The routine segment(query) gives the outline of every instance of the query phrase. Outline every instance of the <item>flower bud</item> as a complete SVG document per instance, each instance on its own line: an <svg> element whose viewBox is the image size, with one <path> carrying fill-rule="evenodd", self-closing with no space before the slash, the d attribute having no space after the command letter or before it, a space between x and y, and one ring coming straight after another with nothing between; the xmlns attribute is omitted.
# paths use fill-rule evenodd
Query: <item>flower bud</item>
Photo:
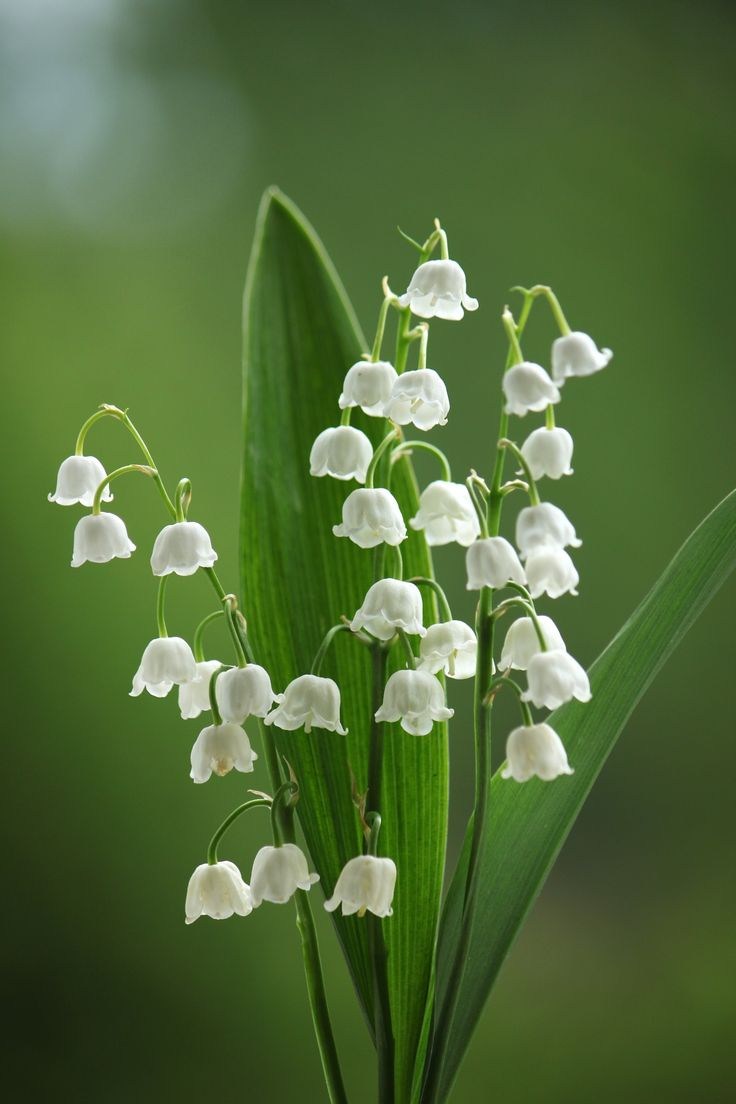
<svg viewBox="0 0 736 1104"><path fill-rule="evenodd" d="M522 416L529 412L538 412L543 410L550 404L554 404L560 401L560 392L543 367L535 363L523 362L512 367L505 372L502 381L503 392L506 399L505 410L507 414Z"/></svg>
<svg viewBox="0 0 736 1104"><path fill-rule="evenodd" d="M362 605L356 612L350 626L354 633L364 628L379 640L389 641L399 628L408 633L424 636L422 595L415 584L390 578L378 580L369 588Z"/></svg>
<svg viewBox="0 0 736 1104"><path fill-rule="evenodd" d="M427 735L431 730L434 721L446 721L453 716L454 710L446 708L443 687L436 677L423 670L398 670L390 676L385 687L383 701L375 716L377 722L391 722L400 721L402 727L407 733L417 735Z"/></svg>
<svg viewBox="0 0 736 1104"><path fill-rule="evenodd" d="M525 566L529 591L534 600L545 593L551 598L557 598L567 593L576 596L579 575L569 555L564 549L556 547L541 547L529 553Z"/></svg>
<svg viewBox="0 0 736 1104"><path fill-rule="evenodd" d="M352 426L339 426L326 429L319 434L313 444L310 455L310 474L319 477L327 475L340 480L356 479L360 484L365 482L368 467L373 455L373 447L367 435Z"/></svg>
<svg viewBox="0 0 736 1104"><path fill-rule="evenodd" d="M510 581L522 585L526 583L525 572L513 547L505 538L499 537L481 538L469 546L466 556L467 580L466 590L479 590L485 586L496 588L503 587Z"/></svg>
<svg viewBox="0 0 736 1104"><path fill-rule="evenodd" d="M209 780L213 772L221 777L234 769L242 773L249 773L253 771L253 763L258 757L251 747L247 734L239 725L231 723L207 726L199 734L192 748L190 776L195 783L203 783Z"/></svg>
<svg viewBox="0 0 736 1104"><path fill-rule="evenodd" d="M314 726L345 735L347 731L340 723L340 691L334 680L311 674L305 674L294 679L287 687L283 694L276 695L275 700L281 704L265 717L265 725L275 724L281 729L290 731L303 727L308 735Z"/></svg>
<svg viewBox="0 0 736 1104"><path fill-rule="evenodd" d="M447 259L426 261L415 270L407 290L398 300L401 307L411 307L411 312L418 317L429 319L436 317L447 320L462 320L465 310L472 311L478 310L478 301L467 294L465 273L457 262Z"/></svg>
<svg viewBox="0 0 736 1104"><path fill-rule="evenodd" d="M593 340L588 334L577 331L557 338L552 344L552 376L557 383L562 384L571 376L588 376L606 367L613 355L612 351L606 348L599 350Z"/></svg>
<svg viewBox="0 0 736 1104"><path fill-rule="evenodd" d="M391 364L383 361L375 362L360 360L349 369L344 380L342 393L339 398L340 409L358 406L369 416L383 417L385 405L391 394L393 384L398 375Z"/></svg>
<svg viewBox="0 0 736 1104"><path fill-rule="evenodd" d="M220 668L221 664L219 660L209 660L196 663L196 673L194 679L179 686L178 697L179 708L183 719L194 719L202 713L210 709L209 686L212 675Z"/></svg>
<svg viewBox="0 0 736 1104"><path fill-rule="evenodd" d="M99 460L93 456L75 455L65 459L60 466L57 477L56 491L48 495L48 500L64 506L79 504L88 507L92 507L95 492L106 477L105 469ZM108 484L104 489L100 500L106 502L112 501L113 497Z"/></svg>
<svg viewBox="0 0 736 1104"><path fill-rule="evenodd" d="M354 543L363 548L372 548L383 542L394 546L399 544L407 537L407 530L397 501L389 491L383 488L360 488L351 492L343 504L341 524L333 526L333 534L338 537L349 537Z"/></svg>
<svg viewBox="0 0 736 1104"><path fill-rule="evenodd" d="M503 646L500 661L501 670L509 669L526 670L532 657L542 651L532 618L527 616L517 619L508 629ZM550 617L541 614L537 619L548 651L566 651L566 646L558 629Z"/></svg>
<svg viewBox="0 0 736 1104"><path fill-rule="evenodd" d="M179 685L190 682L196 677L197 669L195 660L188 643L180 637L166 637L153 639L145 648L140 665L134 677L130 696L139 696L145 688L153 697L163 697L167 695L174 684Z"/></svg>
<svg viewBox="0 0 736 1104"><path fill-rule="evenodd" d="M527 671L528 688L522 695L522 700L532 702L536 708L545 708L553 710L574 698L581 702L587 702L592 698L587 674L578 662L566 652L559 651L539 652L531 658Z"/></svg>
<svg viewBox="0 0 736 1104"><path fill-rule="evenodd" d="M438 425L442 426L446 424L450 406L449 398L444 382L437 372L426 368L405 372L397 378L393 385L391 395L385 406L385 416L398 425L412 424L420 430L426 431Z"/></svg>
<svg viewBox="0 0 736 1104"><path fill-rule="evenodd" d="M262 666L251 663L243 668L232 668L219 675L215 688L217 704L223 721L238 725L242 724L248 716L265 717L276 698L273 692L268 672Z"/></svg>
<svg viewBox="0 0 736 1104"><path fill-rule="evenodd" d="M430 483L421 493L417 515L408 522L414 530L424 530L426 541L431 546L443 545L454 542L467 547L479 536L480 528L479 521L468 490L465 485L440 480Z"/></svg>
<svg viewBox="0 0 736 1104"><path fill-rule="evenodd" d="M72 567L78 567L86 562L105 563L117 558L128 559L136 547L129 539L123 520L111 513L104 512L96 515L90 514L83 517L77 523L74 534Z"/></svg>
<svg viewBox="0 0 736 1104"><path fill-rule="evenodd" d="M392 902L397 874L395 863L389 858L384 858L367 855L360 855L349 860L343 868L338 878L332 897L324 903L325 910L332 912L340 905L343 916L357 914L362 917L367 910L381 918L392 916Z"/></svg>
<svg viewBox="0 0 736 1104"><path fill-rule="evenodd" d="M213 566L218 557L214 550L208 533L202 525L196 522L182 521L166 525L156 537L151 557L151 566L154 576L165 576L173 573L182 576L192 576L200 567L208 568Z"/></svg>
<svg viewBox="0 0 736 1104"><path fill-rule="evenodd" d="M435 675L442 671L449 677L455 679L466 679L474 676L476 664L477 640L475 632L464 622L457 620L451 620L430 626L420 644L420 669Z"/></svg>
<svg viewBox="0 0 736 1104"><path fill-rule="evenodd" d="M575 772L569 766L565 749L558 735L549 725L542 723L520 727L513 730L508 737L506 749L507 763L502 772L502 777L506 779L511 778L518 782L526 782L535 775L543 781L551 781L561 775L570 775Z"/></svg>
<svg viewBox="0 0 736 1104"><path fill-rule="evenodd" d="M523 508L518 515L516 523L516 543L523 559L530 553L540 548L563 548L567 546L580 547L582 542L577 538L574 527L561 509L553 504L545 502Z"/></svg>
<svg viewBox="0 0 736 1104"><path fill-rule="evenodd" d="M320 879L318 874L309 872L307 860L303 852L295 844L287 843L280 846L264 846L257 853L254 860L251 877L251 895L253 907L258 907L265 900L275 903L286 903L298 889L307 890Z"/></svg>
<svg viewBox="0 0 736 1104"><path fill-rule="evenodd" d="M224 919L236 914L243 916L249 915L253 908L249 886L244 882L238 867L230 861L222 861L212 864L203 864L197 867L190 878L186 897L185 912L187 924L191 924L203 915L218 919Z"/></svg>
<svg viewBox="0 0 736 1104"><path fill-rule="evenodd" d="M534 430L523 443L521 451L534 479L538 480L546 476L552 479L558 479L563 476L572 474L571 462L573 453L573 439L567 430L561 427L546 428L541 427Z"/></svg>

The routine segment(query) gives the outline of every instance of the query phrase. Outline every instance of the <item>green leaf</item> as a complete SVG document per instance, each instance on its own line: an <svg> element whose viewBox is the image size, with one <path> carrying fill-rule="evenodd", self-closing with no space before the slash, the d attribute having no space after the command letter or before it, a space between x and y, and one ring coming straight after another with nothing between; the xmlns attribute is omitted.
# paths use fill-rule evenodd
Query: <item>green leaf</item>
<svg viewBox="0 0 736 1104"><path fill-rule="evenodd" d="M255 656L270 672L276 690L309 669L324 633L344 615L352 616L372 581L373 554L333 535L331 526L340 520L343 501L354 485L309 476L309 451L319 431L339 421L337 401L346 370L367 349L350 305L323 247L298 210L281 194L270 190L262 203L246 288L244 322L245 417L241 539L244 606ZM396 1041L396 1098L406 1100L417 1056L422 1057L422 1026L430 989L443 875L447 801L447 746L445 729L437 725L429 738L412 738L393 725L387 733L383 780L381 851L393 857L399 870L393 916L383 924L389 955L389 985ZM369 651L345 634L339 634L323 673L335 677L341 689L347 738L316 729L309 735L273 730L280 751L294 768L302 792L297 812L324 892L330 894L343 863L363 849L358 820L351 799L351 769L363 790L367 782L371 704L371 668ZM334 918L363 1009L371 1022L372 990L366 926L360 918ZM416 511L417 493L409 460L397 463L392 486L406 518ZM432 574L424 538L414 532L402 546L407 574ZM383 420L366 418L359 412L353 422L377 443L388 428Z"/></svg>
<svg viewBox="0 0 736 1104"><path fill-rule="evenodd" d="M455 1019L448 1038L437 1040L432 1058L440 1091L426 1101L445 1101L486 1000L511 945L544 882L592 786L633 709L663 664L736 564L736 495L733 491L692 533L650 592L590 670L593 698L589 704L570 703L555 712L550 721L565 743L575 775L546 784L536 780L521 785L493 776L491 795L491 812L482 861L482 880L476 920ZM452 882L444 910L438 952L438 1002L441 998L458 936L467 858L467 845Z"/></svg>

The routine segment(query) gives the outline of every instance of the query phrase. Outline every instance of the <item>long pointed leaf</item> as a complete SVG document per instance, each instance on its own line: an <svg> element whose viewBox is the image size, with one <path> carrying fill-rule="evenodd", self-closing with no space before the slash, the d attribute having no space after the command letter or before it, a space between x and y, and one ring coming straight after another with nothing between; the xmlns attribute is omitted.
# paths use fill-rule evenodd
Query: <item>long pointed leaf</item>
<svg viewBox="0 0 736 1104"><path fill-rule="evenodd" d="M550 721L565 743L575 774L550 784L535 780L519 785L495 776L492 783L491 812L482 863L483 874L477 916L455 1020L448 1039L437 1041L432 1059L441 1070L440 1091L432 1100L445 1100L498 972L594 782L633 709L663 664L736 564L736 495L733 491L692 533L650 592L590 670L593 699L589 704L570 703L554 713ZM442 999L447 970L458 939L468 841L453 880L444 909L438 953L438 1000Z"/></svg>
<svg viewBox="0 0 736 1104"><path fill-rule="evenodd" d="M318 432L339 420L337 402L345 372L366 347L343 288L316 235L295 207L275 190L262 203L246 289L244 321L245 414L242 513L242 581L250 636L259 661L269 669L276 689L308 670L324 633L344 615L353 615L372 580L373 554L331 534L351 485L309 476L309 449ZM443 872L447 799L447 750L445 729L437 725L430 737L417 740L391 725L384 762L381 849L395 859L399 871L393 917L383 923L389 954L389 985L396 1042L396 1100L407 1100L416 1056L421 1056L423 1019L429 993ZM367 650L341 633L324 671L337 679L342 691L347 738L315 728L310 735L273 730L279 748L294 768L301 787L300 821L324 891L330 893L344 861L361 852L361 836L351 797L351 769L362 787L366 786L371 708L371 665ZM365 1014L371 1020L372 991L365 922L337 916L335 922ZM417 496L410 462L402 460L396 467L393 488L406 518L416 511ZM422 536L413 533L403 546L407 574L431 574L430 558ZM359 412L354 422L376 442L386 430L384 420L364 418Z"/></svg>

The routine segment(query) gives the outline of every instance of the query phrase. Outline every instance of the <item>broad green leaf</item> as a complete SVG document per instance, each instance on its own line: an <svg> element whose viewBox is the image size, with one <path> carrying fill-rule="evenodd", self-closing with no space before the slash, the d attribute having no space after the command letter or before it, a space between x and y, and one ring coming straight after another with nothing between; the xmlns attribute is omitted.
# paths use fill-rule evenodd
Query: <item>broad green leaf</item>
<svg viewBox="0 0 736 1104"><path fill-rule="evenodd" d="M345 372L367 348L351 308L325 251L304 218L284 196L270 190L262 203L247 281L244 320L245 421L241 543L244 605L255 655L269 670L276 690L309 669L324 633L344 615L352 616L372 581L373 553L333 536L332 526L340 520L343 500L355 485L309 476L309 451L319 431L339 422L338 398ZM389 985L396 1038L396 1100L407 1100L415 1061L422 1048L422 1024L429 993L443 875L447 801L447 750L445 729L437 725L430 737L417 739L392 726L387 734L383 779L381 851L394 857L399 871L393 917L383 923L389 951ZM310 735L271 730L300 782L299 817L324 892L330 894L343 863L362 850L359 826L351 798L351 769L361 788L366 788L371 708L371 665L368 650L341 633L322 673L332 675L341 687L347 738L315 728ZM365 921L336 917L335 923L361 1001L370 1023L372 991ZM410 462L399 461L392 485L406 518L416 511L417 496ZM407 575L432 573L425 540L414 532L402 546ZM387 429L386 422L359 414L353 421L377 443ZM322 906L315 892L313 905Z"/></svg>
<svg viewBox="0 0 736 1104"><path fill-rule="evenodd" d="M491 798L491 812L482 863L483 875L476 921L455 1020L448 1038L436 1041L432 1062L437 1064L439 1092L423 1096L427 1104L446 1099L486 1000L511 945L533 903L592 786L633 709L663 664L736 564L736 495L733 491L692 533L651 591L589 671L594 698L589 704L570 703L554 713L550 721L565 743L575 775L546 784L536 780L521 785L493 776ZM456 871L444 909L438 953L438 1001L442 999L447 971L457 941L467 858L467 846Z"/></svg>

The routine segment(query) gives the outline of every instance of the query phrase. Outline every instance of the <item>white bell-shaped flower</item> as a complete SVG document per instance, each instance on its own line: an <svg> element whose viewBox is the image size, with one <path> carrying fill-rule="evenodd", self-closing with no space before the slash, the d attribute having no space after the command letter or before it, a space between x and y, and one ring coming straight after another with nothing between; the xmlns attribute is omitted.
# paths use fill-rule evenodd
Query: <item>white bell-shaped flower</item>
<svg viewBox="0 0 736 1104"><path fill-rule="evenodd" d="M196 663L196 673L194 679L179 686L178 697L179 708L183 719L194 719L202 713L210 709L209 686L212 675L220 668L221 664L220 660L208 660Z"/></svg>
<svg viewBox="0 0 736 1104"><path fill-rule="evenodd" d="M269 674L264 668L251 662L245 668L232 668L222 673L218 678L215 688L217 704L223 721L238 725L242 724L249 716L265 717L276 698L272 688Z"/></svg>
<svg viewBox="0 0 736 1104"><path fill-rule="evenodd" d="M412 371L408 371L397 377L385 407L384 415L398 425L412 424L420 430L426 431L438 425L442 426L446 424L450 406L449 398L445 384L439 374L431 369L422 368Z"/></svg>
<svg viewBox="0 0 736 1104"><path fill-rule="evenodd" d="M258 907L264 900L279 904L289 901L297 889L308 890L320 879L318 873L310 873L306 857L296 844L287 843L280 846L263 846L255 856L252 870L250 890L253 907Z"/></svg>
<svg viewBox="0 0 736 1104"><path fill-rule="evenodd" d="M436 677L425 670L398 670L390 676L385 687L383 701L375 716L377 722L391 722L400 721L402 728L408 733L415 735L425 735L430 732L435 721L445 721L453 716L455 711L446 707L443 687Z"/></svg>
<svg viewBox="0 0 736 1104"><path fill-rule="evenodd" d="M212 864L202 864L195 869L189 881L185 906L186 923L191 924L203 915L216 919L225 919L235 914L243 916L249 915L253 907L249 886L244 881L239 869L234 863L225 860Z"/></svg>
<svg viewBox="0 0 736 1104"><path fill-rule="evenodd" d="M472 628L460 620L450 620L430 626L420 644L420 669L436 674L442 671L449 677L455 679L466 679L474 676L476 667L477 637Z"/></svg>
<svg viewBox="0 0 736 1104"><path fill-rule="evenodd" d="M393 385L397 377L394 367L388 362L383 361L373 362L361 360L349 369L344 380L342 393L339 398L339 409L359 406L367 416L383 417L386 403L390 397Z"/></svg>
<svg viewBox="0 0 736 1104"><path fill-rule="evenodd" d="M221 777L234 769L242 773L252 773L254 762L258 757L251 747L249 738L241 726L231 723L207 726L199 734L192 748L190 776L195 783L205 783L213 773Z"/></svg>
<svg viewBox="0 0 736 1104"><path fill-rule="evenodd" d="M512 415L523 416L530 412L538 412L544 410L548 405L558 403L561 397L558 388L542 366L530 362L523 362L510 368L503 376L502 387L506 399L505 412Z"/></svg>
<svg viewBox="0 0 736 1104"><path fill-rule="evenodd" d="M165 576L173 573L182 576L192 576L200 567L206 568L212 567L218 558L206 529L198 522L180 521L165 526L156 537L151 557L151 566L154 576Z"/></svg>
<svg viewBox="0 0 736 1104"><path fill-rule="evenodd" d="M368 467L373 455L373 447L367 435L352 426L339 426L326 429L319 434L313 444L310 454L310 474L319 477L327 475L340 480L356 479L360 484L365 482Z"/></svg>
<svg viewBox="0 0 736 1104"><path fill-rule="evenodd" d="M324 903L325 910L332 912L340 905L343 916L358 914L362 916L368 911L381 918L392 916L392 903L397 873L395 863L390 858L362 855L350 859L343 868L338 878L332 897Z"/></svg>
<svg viewBox="0 0 736 1104"><path fill-rule="evenodd" d="M572 376L582 377L591 375L607 366L613 355L612 351L606 348L599 350L591 337L583 332L575 331L554 340L552 347L552 376L557 383L563 384L566 379Z"/></svg>
<svg viewBox="0 0 736 1104"><path fill-rule="evenodd" d="M546 593L551 598L557 598L567 593L576 596L578 592L579 575L571 558L564 549L556 547L541 547L529 553L525 565L527 581L530 594L535 599Z"/></svg>
<svg viewBox="0 0 736 1104"><path fill-rule="evenodd" d="M265 725L275 724L279 728L289 731L304 727L306 733L310 733L313 726L345 735L347 731L340 722L340 690L334 680L312 674L305 674L291 681L283 694L276 695L277 708L265 717Z"/></svg>
<svg viewBox="0 0 736 1104"><path fill-rule="evenodd" d="M522 454L535 480L547 477L555 480L572 473L573 438L567 430L561 427L539 427L530 434L522 445Z"/></svg>
<svg viewBox="0 0 736 1104"><path fill-rule="evenodd" d="M424 530L427 543L432 546L444 545L453 542L467 547L479 536L480 530L479 520L466 485L440 480L431 483L421 492L418 511L415 517L410 520L409 525L416 530Z"/></svg>
<svg viewBox="0 0 736 1104"><path fill-rule="evenodd" d="M510 625L505 638L500 659L501 670L513 669L526 670L532 657L542 650L532 617L525 616L519 618ZM548 651L566 651L565 643L557 627L549 616L540 615L537 619Z"/></svg>
<svg viewBox="0 0 736 1104"><path fill-rule="evenodd" d="M563 548L567 546L580 547L582 543L576 536L575 528L560 508L550 503L545 502L523 508L518 515L516 523L516 543L523 559L538 548Z"/></svg>
<svg viewBox="0 0 736 1104"><path fill-rule="evenodd" d="M531 701L535 707L553 710L574 698L581 702L587 702L592 698L588 676L580 664L568 652L557 651L540 652L531 658L527 670L528 689L522 694L522 701Z"/></svg>
<svg viewBox="0 0 736 1104"><path fill-rule="evenodd" d="M466 590L479 590L485 586L496 588L503 587L510 581L522 585L526 583L526 575L524 569L514 548L504 537L490 537L477 540L469 546L466 556L467 580Z"/></svg>
<svg viewBox="0 0 736 1104"><path fill-rule="evenodd" d="M447 259L426 261L415 270L407 290L398 300L402 307L409 307L416 316L427 319L435 317L447 320L462 320L465 310L472 311L478 310L478 301L467 294L466 277L464 271L457 262Z"/></svg>
<svg viewBox="0 0 736 1104"><path fill-rule="evenodd" d="M174 684L179 685L193 681L197 673L197 666L189 644L181 637L164 637L151 640L144 650L139 668L134 675L131 696L139 696L145 688L153 697L166 697Z"/></svg>
<svg viewBox="0 0 736 1104"><path fill-rule="evenodd" d="M502 777L506 779L511 778L518 782L525 782L535 776L544 781L551 781L560 776L574 773L568 762L565 748L556 732L547 724L541 723L516 728L509 735L506 747L507 762L502 772Z"/></svg>
<svg viewBox="0 0 736 1104"><path fill-rule="evenodd" d="M363 548L372 548L383 542L394 546L399 544L407 537L407 530L398 503L392 494L384 488L359 488L350 493L343 504L341 524L333 526L333 534L338 537L349 537L354 543Z"/></svg>
<svg viewBox="0 0 736 1104"><path fill-rule="evenodd" d="M350 626L353 632L365 629L379 640L389 641L399 628L408 633L424 636L422 594L415 584L390 578L379 580L370 587L361 606L356 612Z"/></svg>
<svg viewBox="0 0 736 1104"><path fill-rule="evenodd" d="M96 515L90 513L79 520L75 528L71 566L78 567L86 562L105 563L117 558L128 559L136 547L129 539L124 521L112 513L104 512Z"/></svg>
<svg viewBox="0 0 736 1104"><path fill-rule="evenodd" d="M92 507L95 492L106 476L106 472L101 462L93 456L83 455L75 455L67 458L61 463L57 476L56 490L48 496L48 500L64 506L79 504L88 507ZM105 502L112 501L113 497L108 484L104 489L101 500Z"/></svg>

